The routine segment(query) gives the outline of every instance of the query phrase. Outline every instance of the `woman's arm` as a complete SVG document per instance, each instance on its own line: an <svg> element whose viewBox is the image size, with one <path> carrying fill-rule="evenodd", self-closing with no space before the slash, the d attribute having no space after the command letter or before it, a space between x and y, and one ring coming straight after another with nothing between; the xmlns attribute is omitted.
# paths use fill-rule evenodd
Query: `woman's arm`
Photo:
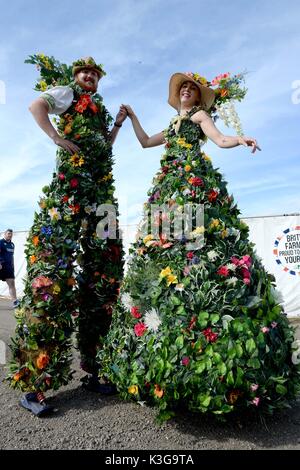
<svg viewBox="0 0 300 470"><path fill-rule="evenodd" d="M210 116L206 112L201 110L193 115L192 118L193 121L200 125L205 135L217 145L222 148L232 148L241 145L248 146L252 147L252 154L257 150L255 149L261 150L258 145L256 140L250 137L242 136L225 136L218 130Z"/></svg>
<svg viewBox="0 0 300 470"><path fill-rule="evenodd" d="M122 105L121 107L125 108L130 119L131 119L134 130L137 137L139 141L143 148L147 148L156 146L161 145L166 142L165 141L165 137L163 133L163 132L154 135L149 137L145 132L142 127L137 117L132 109L129 105Z"/></svg>
<svg viewBox="0 0 300 470"><path fill-rule="evenodd" d="M52 125L49 119L48 112L49 114L49 106L46 100L40 97L33 101L29 108L35 120L39 126L53 141L57 145L65 149L71 154L73 154L80 151L79 147L72 142L66 139L61 138L58 134L56 130Z"/></svg>

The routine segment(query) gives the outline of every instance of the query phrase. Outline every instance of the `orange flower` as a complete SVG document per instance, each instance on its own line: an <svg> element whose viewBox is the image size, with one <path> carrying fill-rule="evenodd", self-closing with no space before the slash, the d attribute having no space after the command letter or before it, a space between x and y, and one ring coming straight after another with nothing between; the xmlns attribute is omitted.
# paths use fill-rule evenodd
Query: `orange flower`
<svg viewBox="0 0 300 470"><path fill-rule="evenodd" d="M236 402L240 395L242 395L241 391L237 390L238 389L233 389L229 394L228 398L228 402L231 404L234 404Z"/></svg>
<svg viewBox="0 0 300 470"><path fill-rule="evenodd" d="M36 362L38 370L39 369L44 369L48 364L50 360L49 356L45 353L40 353L38 357Z"/></svg>
<svg viewBox="0 0 300 470"><path fill-rule="evenodd" d="M35 247L36 246L39 244L39 238L37 235L32 238L32 241Z"/></svg>
<svg viewBox="0 0 300 470"><path fill-rule="evenodd" d="M67 285L70 286L74 286L76 284L76 280L75 279L71 277L71 279L70 277L67 281Z"/></svg>
<svg viewBox="0 0 300 470"><path fill-rule="evenodd" d="M220 95L221 93L221 97L225 97L228 96L229 92L228 89L222 89Z"/></svg>
<svg viewBox="0 0 300 470"><path fill-rule="evenodd" d="M64 130L64 134L66 135L71 133L72 131L72 126L69 124L67 124Z"/></svg>
<svg viewBox="0 0 300 470"><path fill-rule="evenodd" d="M23 374L20 372L18 372L14 374L13 379L14 380L17 382L22 378Z"/></svg>
<svg viewBox="0 0 300 470"><path fill-rule="evenodd" d="M157 384L155 384L154 391L154 395L158 397L158 398L162 398L162 397L164 393L163 389L161 389L161 387Z"/></svg>
<svg viewBox="0 0 300 470"><path fill-rule="evenodd" d="M33 264L36 262L37 258L35 255L31 255L30 258L30 263Z"/></svg>
<svg viewBox="0 0 300 470"><path fill-rule="evenodd" d="M74 137L77 141L78 140L81 138L81 135L79 134L75 134Z"/></svg>

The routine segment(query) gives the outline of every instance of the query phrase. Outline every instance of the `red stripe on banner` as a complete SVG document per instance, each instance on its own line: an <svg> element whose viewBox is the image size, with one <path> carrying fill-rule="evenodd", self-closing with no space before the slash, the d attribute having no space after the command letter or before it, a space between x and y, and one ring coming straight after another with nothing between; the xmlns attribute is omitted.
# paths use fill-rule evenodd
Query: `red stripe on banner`
<svg viewBox="0 0 300 470"><path fill-rule="evenodd" d="M276 256L278 254L278 250L276 249L274 249L273 252Z"/></svg>

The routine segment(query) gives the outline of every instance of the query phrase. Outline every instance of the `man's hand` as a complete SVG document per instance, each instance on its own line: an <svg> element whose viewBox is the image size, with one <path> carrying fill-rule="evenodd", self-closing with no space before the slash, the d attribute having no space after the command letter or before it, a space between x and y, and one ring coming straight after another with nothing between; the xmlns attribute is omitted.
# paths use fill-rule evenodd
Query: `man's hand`
<svg viewBox="0 0 300 470"><path fill-rule="evenodd" d="M127 117L127 111L125 107L121 105L119 110L116 116L115 123L118 125L122 125L122 124L125 120Z"/></svg>
<svg viewBox="0 0 300 470"><path fill-rule="evenodd" d="M68 140L64 139L59 136L56 136L52 139L54 143L67 151L72 155L75 153L80 152L80 148L72 142Z"/></svg>
<svg viewBox="0 0 300 470"><path fill-rule="evenodd" d="M130 119L134 116L134 112L132 108L128 105L124 105L122 104L120 108L120 109L125 110L125 111Z"/></svg>

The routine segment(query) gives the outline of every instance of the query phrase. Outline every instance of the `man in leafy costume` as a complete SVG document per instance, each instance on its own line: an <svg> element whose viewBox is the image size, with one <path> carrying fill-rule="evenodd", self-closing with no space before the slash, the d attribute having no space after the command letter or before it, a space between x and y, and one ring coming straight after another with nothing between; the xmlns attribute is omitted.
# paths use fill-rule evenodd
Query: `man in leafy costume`
<svg viewBox="0 0 300 470"><path fill-rule="evenodd" d="M232 197L228 194L226 181L201 148L208 136L220 148L231 148L241 145L252 148L252 152L259 148L255 139L243 136L237 114L231 100L241 100L247 91L241 87L242 75L221 74L210 83L198 74L188 73L175 73L171 78L169 88L169 104L179 112L166 130L149 137L130 106L125 107L131 120L136 136L144 148L165 144L160 168L153 181L137 241L133 244L127 273L122 285L120 298L114 311L110 331L106 337L105 346L99 353L102 373L116 384L121 396L156 405L159 409L161 418L168 418L179 405L200 412L221 415L244 408L270 412L285 405L299 393L299 341L294 341L294 334L283 312L273 276L266 272L249 239L249 229L239 218L240 213ZM237 136L222 135L213 122L217 115L236 128ZM176 224L189 208L196 209L200 206L204 208L204 219L197 224L197 215Z"/></svg>
<svg viewBox="0 0 300 470"><path fill-rule="evenodd" d="M24 296L16 313L17 327L12 346L14 358L9 379L12 386L27 392L21 399L21 405L40 416L53 410L45 401L44 392L50 389L56 390L70 381L72 374L70 368L73 325L75 320L82 368L90 374L85 385L90 390L109 393L109 384L101 384L98 380L98 367L95 358L110 324L112 308L116 300L123 269L123 254L116 217L112 221L113 227L105 227L100 237L97 227L100 220L98 209L103 203L114 208L117 217L117 203L114 197L112 145L126 116L124 109L118 112L113 127L109 130L112 119L104 106L100 95L96 94L98 82L105 73L101 65L97 65L91 57L75 61L72 68L61 64L53 58L39 54L30 57L26 62L36 64L42 77L34 89L44 91L32 104L30 109L37 123L59 148L57 152L57 165L50 185L43 188L44 196L39 200L40 212L36 213L26 244L27 272ZM51 124L48 114L56 114L57 131Z"/></svg>

